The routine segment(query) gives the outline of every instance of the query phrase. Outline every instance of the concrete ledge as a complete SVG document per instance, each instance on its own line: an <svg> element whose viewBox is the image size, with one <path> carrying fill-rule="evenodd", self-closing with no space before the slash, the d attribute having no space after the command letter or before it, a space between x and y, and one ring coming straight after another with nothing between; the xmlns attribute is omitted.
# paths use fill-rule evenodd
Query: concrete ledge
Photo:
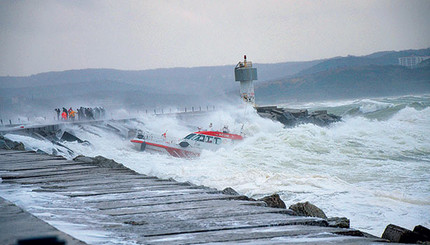
<svg viewBox="0 0 430 245"><path fill-rule="evenodd" d="M0 244L8 244L12 245L17 244L19 240L44 237L57 237L57 241L64 241L68 245L84 245L87 244L70 236L58 230L52 226L20 208L7 200L0 197Z"/></svg>

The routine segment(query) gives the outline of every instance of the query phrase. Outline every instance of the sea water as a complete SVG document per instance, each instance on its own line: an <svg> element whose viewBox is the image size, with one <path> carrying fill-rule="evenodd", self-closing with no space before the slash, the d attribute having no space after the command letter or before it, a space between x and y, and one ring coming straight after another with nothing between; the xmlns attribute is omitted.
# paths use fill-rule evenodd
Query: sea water
<svg viewBox="0 0 430 245"><path fill-rule="evenodd" d="M226 125L235 133L242 132L246 136L244 141L216 151L204 151L200 157L195 159L182 159L169 156L137 151L124 133L113 132L101 127L87 125L71 126L68 130L91 144L64 143L72 152L48 142L17 135L5 135L10 139L23 142L28 150L40 149L49 152L56 148L56 152L70 158L80 154L91 156L101 155L115 160L143 174L186 181L219 189L230 187L242 194L255 198L278 193L287 205L308 201L319 207L330 217L348 217L351 221L351 227L380 236L387 225L391 223L411 229L416 225L430 226L430 95L343 101L333 101L317 103L285 104L288 108L306 108L311 111L324 109L331 113L342 116L342 120L327 127L305 124L292 128L286 128L280 123L259 117L252 108L230 106L202 117L182 120L173 117L138 115L138 121L112 125L119 128L133 127L159 135L166 132L169 137L178 139L197 129L197 126L206 127L212 122L214 130Z"/></svg>

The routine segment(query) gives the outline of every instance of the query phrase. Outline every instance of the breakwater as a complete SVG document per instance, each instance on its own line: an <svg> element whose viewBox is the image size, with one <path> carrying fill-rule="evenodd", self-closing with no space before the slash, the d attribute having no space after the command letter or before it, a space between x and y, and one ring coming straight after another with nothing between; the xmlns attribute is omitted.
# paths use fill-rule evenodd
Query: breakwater
<svg viewBox="0 0 430 245"><path fill-rule="evenodd" d="M74 233L76 238L94 244L121 244L125 243L150 244L171 244L225 242L235 243L240 242L257 242L270 244L301 243L308 244L323 243L364 244L384 240L374 237L366 237L364 233L348 228L329 227L327 221L323 218L296 216L292 210L268 207L264 201L252 201L245 197L233 193L225 194L221 191L212 188L139 174L111 160L100 157L93 158L78 157L73 160L67 160L61 157L22 151L10 151L0 150L0 159L1 195L7 198L11 198L24 192L30 194L29 198L38 203L31 210L50 223L56 224L66 232ZM3 226L9 220L1 220Z"/></svg>
<svg viewBox="0 0 430 245"><path fill-rule="evenodd" d="M277 192L287 205L308 201L323 209L327 216L344 216L350 218L352 227L380 237L388 223L392 223L412 230L418 223L428 227L429 202L428 193L429 167L428 162L430 137L428 127L430 118L428 97L416 97L389 98L375 100L341 101L320 104L284 105L291 108L309 108L309 111L326 110L342 116L343 120L328 127L320 127L310 124L300 124L293 128L286 128L282 125L260 117L254 113L245 113L234 108L191 117L183 115L187 123L168 116L140 116L137 121L114 122L108 121L98 124L64 124L58 135L61 140L61 132L67 131L81 139L84 143L60 141L63 147L44 138L8 133L4 137L26 144L24 149L60 155L72 159L80 154L93 157L100 155L113 159L140 173L166 179L171 178L220 189L230 186L240 193L257 199ZM127 137L127 128L137 128L160 135L167 131L167 136L180 138L197 129L189 125L206 126L212 122L215 130L229 124L231 131L239 132L242 127L247 138L240 144L214 152L206 151L200 159L185 160L154 154L146 154L135 150Z"/></svg>

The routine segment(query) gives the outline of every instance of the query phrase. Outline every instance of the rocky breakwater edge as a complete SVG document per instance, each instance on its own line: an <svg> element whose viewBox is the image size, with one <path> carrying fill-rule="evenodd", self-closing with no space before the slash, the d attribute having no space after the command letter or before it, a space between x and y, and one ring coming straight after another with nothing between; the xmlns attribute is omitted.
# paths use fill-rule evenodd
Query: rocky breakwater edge
<svg viewBox="0 0 430 245"><path fill-rule="evenodd" d="M285 108L274 106L262 106L260 107L255 107L257 114L264 118L268 118L274 121L278 121L286 127L293 127L302 124L311 123L320 126L327 126L332 123L340 121L342 117L332 114L328 113L327 110L321 110L310 112L306 109L293 109Z"/></svg>
<svg viewBox="0 0 430 245"><path fill-rule="evenodd" d="M254 199L240 194L233 189L229 187L219 192L230 196L235 196L231 199L237 200L250 201L255 201L259 206L262 202L266 207L275 208L286 209L288 214L297 216L314 217L321 218L323 221L321 225L326 227L347 228L340 233L336 233L340 235L369 238L384 242L405 243L426 244L430 244L430 230L427 228L420 225L416 226L412 231L392 224L389 224L386 228L381 238L372 235L355 229L350 229L350 220L345 217L327 217L323 210L308 202L302 202L290 205L288 209L285 203L277 193L258 199ZM75 161L91 163L97 166L118 169L129 169L122 164L106 158L102 156L88 157L81 155L73 159ZM12 141L0 135L0 149L6 150L25 151L24 143ZM48 154L44 152L37 152L40 154Z"/></svg>

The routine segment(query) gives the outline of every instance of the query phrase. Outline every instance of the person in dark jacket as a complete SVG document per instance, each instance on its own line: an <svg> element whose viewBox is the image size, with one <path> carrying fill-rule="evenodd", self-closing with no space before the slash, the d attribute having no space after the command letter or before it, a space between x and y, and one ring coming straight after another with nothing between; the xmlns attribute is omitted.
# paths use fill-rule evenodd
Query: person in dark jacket
<svg viewBox="0 0 430 245"><path fill-rule="evenodd" d="M60 114L60 110L61 109L57 108L55 110L57 114L57 121L59 121Z"/></svg>

